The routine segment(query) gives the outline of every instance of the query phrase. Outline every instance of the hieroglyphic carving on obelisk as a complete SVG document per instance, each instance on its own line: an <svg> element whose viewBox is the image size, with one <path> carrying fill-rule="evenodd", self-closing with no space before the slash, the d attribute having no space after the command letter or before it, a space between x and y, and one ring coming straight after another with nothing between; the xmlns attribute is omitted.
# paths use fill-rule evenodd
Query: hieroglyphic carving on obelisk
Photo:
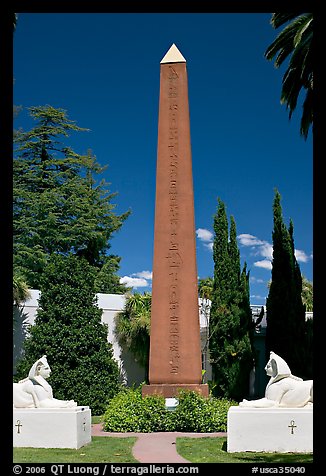
<svg viewBox="0 0 326 476"><path fill-rule="evenodd" d="M143 395L159 393L167 397L175 396L179 388L194 390L208 396L208 385L202 383L201 351L198 298L193 186L187 75L186 61L174 43L162 60L160 67L160 89L157 157L153 271L149 371L149 385L143 385Z"/></svg>

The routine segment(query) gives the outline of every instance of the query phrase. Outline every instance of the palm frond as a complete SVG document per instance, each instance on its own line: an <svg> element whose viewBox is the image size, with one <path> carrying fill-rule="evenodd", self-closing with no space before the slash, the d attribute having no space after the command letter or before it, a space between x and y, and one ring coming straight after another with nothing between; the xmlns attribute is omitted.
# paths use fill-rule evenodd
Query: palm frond
<svg viewBox="0 0 326 476"><path fill-rule="evenodd" d="M308 14L307 16L301 18L301 28L298 28L298 30L294 38L294 46L296 47L301 43L303 35L307 34L307 33L312 35L312 31L313 19L312 14Z"/></svg>
<svg viewBox="0 0 326 476"><path fill-rule="evenodd" d="M289 22L265 51L264 57L269 60L274 60L274 66L278 68L289 58L288 66L283 76L281 94L281 104L285 104L289 112L289 118L291 118L294 111L296 109L299 96L302 89L306 89L306 95L303 107L300 129L300 133L306 140L309 128L313 121L312 102L313 78L313 50L312 46L313 36L313 13L272 13L271 24L275 29Z"/></svg>
<svg viewBox="0 0 326 476"><path fill-rule="evenodd" d="M300 130L301 135L306 139L307 139L309 130L311 125L313 124L313 90L309 89L307 92L303 105L303 110L301 119Z"/></svg>
<svg viewBox="0 0 326 476"><path fill-rule="evenodd" d="M282 83L281 99L281 103L286 104L290 111L290 118L296 106L299 94L302 88L309 90L311 86L312 66L312 59L311 42L308 35L293 52L288 68L284 75Z"/></svg>
<svg viewBox="0 0 326 476"><path fill-rule="evenodd" d="M281 92L281 104L285 104L287 109L289 109L289 117L291 118L294 111L296 107L299 94L302 87L302 84L300 79L300 75L296 69L289 67L284 75L282 91Z"/></svg>
<svg viewBox="0 0 326 476"><path fill-rule="evenodd" d="M31 295L27 282L26 282L24 277L21 276L17 274L13 276L13 301L14 305L19 306L24 302L31 297Z"/></svg>
<svg viewBox="0 0 326 476"><path fill-rule="evenodd" d="M272 16L270 22L274 29L278 28L289 21L291 21L297 17L303 14L303 12L297 12L295 13L272 13Z"/></svg>
<svg viewBox="0 0 326 476"><path fill-rule="evenodd" d="M151 304L151 294L149 293L139 294L141 293L136 293L128 295L124 309L118 313L115 319L116 323L115 331L120 344L126 346L140 364L146 367L148 363L150 326Z"/></svg>
<svg viewBox="0 0 326 476"><path fill-rule="evenodd" d="M302 36L307 29L312 28L312 23L309 18L304 17L300 17L285 27L277 36L271 44L266 50L264 54L265 58L269 60L273 60L276 55L275 63L274 64L277 69L284 61L295 49L298 44L297 39Z"/></svg>

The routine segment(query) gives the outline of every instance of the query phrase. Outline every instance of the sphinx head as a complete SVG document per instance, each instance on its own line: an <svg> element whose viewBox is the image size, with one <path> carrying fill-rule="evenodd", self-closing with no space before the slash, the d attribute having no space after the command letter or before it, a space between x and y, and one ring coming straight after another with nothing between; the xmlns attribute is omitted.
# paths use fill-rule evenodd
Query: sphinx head
<svg viewBox="0 0 326 476"><path fill-rule="evenodd" d="M265 367L266 374L271 377L284 377L289 376L291 375L291 371L284 359L283 359L274 352L270 351L270 358Z"/></svg>

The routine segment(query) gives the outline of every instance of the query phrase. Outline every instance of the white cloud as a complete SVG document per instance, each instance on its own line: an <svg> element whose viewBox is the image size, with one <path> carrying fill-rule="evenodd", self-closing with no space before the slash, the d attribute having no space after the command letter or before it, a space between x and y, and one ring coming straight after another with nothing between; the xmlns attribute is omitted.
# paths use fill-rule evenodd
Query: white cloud
<svg viewBox="0 0 326 476"><path fill-rule="evenodd" d="M250 234L241 234L237 237L241 245L246 246L250 246L250 247L262 245L267 243Z"/></svg>
<svg viewBox="0 0 326 476"><path fill-rule="evenodd" d="M250 276L250 279L249 277L250 282L259 284L263 284L266 282L263 279L254 277L255 276Z"/></svg>
<svg viewBox="0 0 326 476"><path fill-rule="evenodd" d="M263 243L258 249L258 254L266 258L267 259L272 260L273 252L273 246L267 242L263 242Z"/></svg>
<svg viewBox="0 0 326 476"><path fill-rule="evenodd" d="M206 247L211 251L213 251L213 242L209 242L211 243L204 243L205 248Z"/></svg>
<svg viewBox="0 0 326 476"><path fill-rule="evenodd" d="M254 262L253 266L271 270L272 268L273 250L273 246L268 241L262 240L253 235L246 233L244 233L237 236L240 245L251 248L251 256L260 256L264 258L264 259ZM213 250L213 233L207 229L199 228L196 231L198 239L202 241L204 246L211 251ZM306 263L310 259L312 259L312 255L308 256L304 251L295 249L295 253L296 259L300 262Z"/></svg>
<svg viewBox="0 0 326 476"><path fill-rule="evenodd" d="M136 289L139 288L144 287L148 287L149 285L148 281L147 280L143 278L139 278L130 276L124 276L120 278L120 283L123 284L127 285L128 287L132 287Z"/></svg>
<svg viewBox="0 0 326 476"><path fill-rule="evenodd" d="M266 241L259 239L253 235L249 234L239 234L238 237L239 243L243 246L252 247L254 251L253 254L255 255L259 255L265 258L265 260L256 262L255 266L263 267L267 269L271 269L271 265L266 261L271 261L273 256L273 246ZM296 259L300 262L306 263L310 259L312 259L312 255L308 256L304 251L295 249L295 253Z"/></svg>
<svg viewBox="0 0 326 476"><path fill-rule="evenodd" d="M254 262L254 266L270 270L272 269L272 264L270 260L266 259L265 259L263 260L262 260Z"/></svg>
<svg viewBox="0 0 326 476"><path fill-rule="evenodd" d="M152 272L148 271L149 270L145 270L140 272L134 273L130 276L134 276L139 278L143 278L147 280L152 280Z"/></svg>
<svg viewBox="0 0 326 476"><path fill-rule="evenodd" d="M256 295L250 295L250 298L254 299L258 299L263 300L261 299L266 299L266 296Z"/></svg>
<svg viewBox="0 0 326 476"><path fill-rule="evenodd" d="M212 232L206 229L200 228L199 227L196 231L197 237L199 240L203 242L203 246L210 250L211 251L213 251L213 236L214 236Z"/></svg>
<svg viewBox="0 0 326 476"><path fill-rule="evenodd" d="M295 256L298 262L302 262L306 263L309 259L309 258L304 251L295 249Z"/></svg>
<svg viewBox="0 0 326 476"><path fill-rule="evenodd" d="M269 270L271 270L272 266L273 246L269 243L267 241L258 239L256 236L249 234L239 234L238 237L239 242L242 246L251 247L253 251L252 250L252 255L261 256L265 259L260 260L253 263L254 266Z"/></svg>
<svg viewBox="0 0 326 476"><path fill-rule="evenodd" d="M262 256L267 259L272 259L272 255L273 249L272 245L266 241L258 239L256 236L249 234L241 234L237 237L239 241L239 243L243 246L252 247L254 250L254 254Z"/></svg>
<svg viewBox="0 0 326 476"><path fill-rule="evenodd" d="M206 242L211 242L213 239L213 233L210 231L206 229L198 228L196 231L197 236L199 240Z"/></svg>

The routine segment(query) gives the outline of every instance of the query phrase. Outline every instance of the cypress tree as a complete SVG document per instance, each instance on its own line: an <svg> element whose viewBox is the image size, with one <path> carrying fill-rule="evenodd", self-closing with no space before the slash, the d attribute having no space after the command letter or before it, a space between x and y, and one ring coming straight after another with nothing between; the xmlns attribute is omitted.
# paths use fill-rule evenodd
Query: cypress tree
<svg viewBox="0 0 326 476"><path fill-rule="evenodd" d="M251 344L250 331L252 323L251 312L249 300L249 276L246 272L246 265L240 274L240 255L236 238L236 227L235 220L231 216L230 233L229 241L228 222L224 203L218 198L218 208L214 220L214 241L213 245L214 275L212 298L209 326L209 344L215 395L239 400L248 395L249 385L249 374L254 364Z"/></svg>
<svg viewBox="0 0 326 476"><path fill-rule="evenodd" d="M228 248L229 250L228 241L228 222L224 203L223 203L219 197L218 202L218 207L216 215L214 217L214 223L213 227L215 236L213 244L214 275L213 290L217 305L220 301L224 302L227 301L227 298L229 286L229 275L230 269Z"/></svg>
<svg viewBox="0 0 326 476"><path fill-rule="evenodd" d="M229 302L231 303L237 299L237 294L239 290L240 276L240 253L238 247L236 235L236 225L233 215L230 218L230 238L228 244L229 266L229 283L228 283L230 295L229 296Z"/></svg>
<svg viewBox="0 0 326 476"><path fill-rule="evenodd" d="M223 393L226 389L226 384L219 375L219 370L223 365L225 369L224 352L224 341L222 332L222 327L229 314L225 305L226 297L224 294L228 281L229 264L228 247L228 223L224 204L218 197L218 205L217 212L214 217L214 221L213 225L214 231L213 251L214 269L213 290L211 300L211 304L209 324L209 349L212 368L212 378L215 386L214 393ZM218 386L215 384L219 378Z"/></svg>
<svg viewBox="0 0 326 476"><path fill-rule="evenodd" d="M306 373L310 363L311 356L307 355L305 332L306 328L305 319L305 307L302 301L302 279L299 265L295 256L293 232L293 224L291 219L288 230L283 220L280 193L275 189L273 208L274 227L272 236L273 240L273 255L271 280L268 297L266 302L267 318L266 341L266 361L268 360L270 351L276 352L287 362L292 372L302 378L307 377Z"/></svg>
<svg viewBox="0 0 326 476"><path fill-rule="evenodd" d="M60 399L77 401L78 405L90 405L93 415L101 415L105 410L108 400L114 396L120 388L118 363L113 358L112 346L107 340L108 327L101 322L102 310L98 308L94 284L96 270L83 258L72 255L65 256L52 254L41 278L41 293L35 323L30 329L29 335L24 342L24 354L17 366L16 380L26 377L32 364L45 353L52 371L49 382L53 389L54 397Z"/></svg>

